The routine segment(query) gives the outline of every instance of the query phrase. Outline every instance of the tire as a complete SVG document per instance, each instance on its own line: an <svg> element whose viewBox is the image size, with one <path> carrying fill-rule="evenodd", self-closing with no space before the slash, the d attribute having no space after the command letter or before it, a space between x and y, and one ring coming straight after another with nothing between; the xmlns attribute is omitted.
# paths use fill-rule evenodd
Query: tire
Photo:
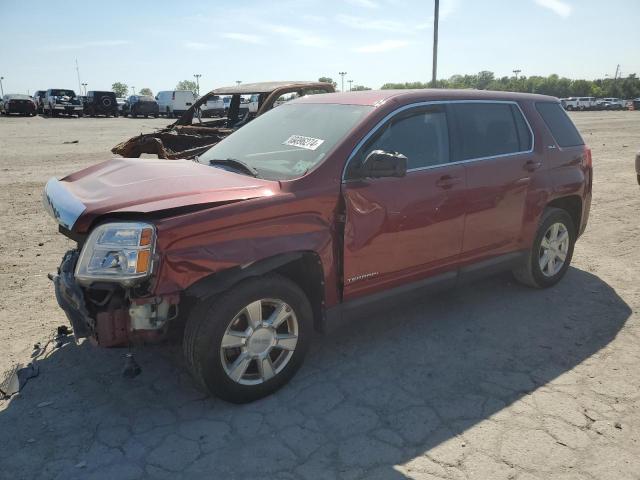
<svg viewBox="0 0 640 480"><path fill-rule="evenodd" d="M84 117L84 113L78 113L77 116L78 118L82 118Z"/></svg>
<svg viewBox="0 0 640 480"><path fill-rule="evenodd" d="M313 323L311 306L303 291L293 282L279 275L271 275L246 279L220 295L200 302L192 310L186 323L183 341L183 350L189 370L198 383L211 394L232 403L247 403L269 395L285 385L293 376L301 365L308 348ZM262 300L261 314L271 315L273 306L269 302L280 302L281 308L290 307L289 312L277 331L265 327L269 323L265 319L255 331L266 335L246 334L251 331L246 308L258 300ZM283 327L289 331L295 323L297 338L291 351L274 345L275 333L280 333ZM222 347L223 337L232 326L237 326L233 330L244 330L243 347ZM233 380L229 372L242 355L247 360L238 380ZM270 377L269 370L259 369L260 361L251 355L264 355L265 368L272 368ZM266 348L263 352L250 352L257 349ZM226 335L226 338L239 338L234 335Z"/></svg>
<svg viewBox="0 0 640 480"><path fill-rule="evenodd" d="M513 271L516 280L525 285L535 288L545 288L553 286L562 279L570 265L576 239L577 229L567 211L556 208L547 208L543 214L531 248L526 257L524 265ZM544 270L541 266L545 250L543 243L544 238L548 241L547 235L553 236L552 227L558 224L563 226L559 228L561 236L563 227L567 235L568 242L564 248L560 246L556 249L561 252L565 257L561 267L555 271L550 271L551 266L547 265ZM555 262L559 261L560 257L556 257ZM557 263L553 266L557 268Z"/></svg>

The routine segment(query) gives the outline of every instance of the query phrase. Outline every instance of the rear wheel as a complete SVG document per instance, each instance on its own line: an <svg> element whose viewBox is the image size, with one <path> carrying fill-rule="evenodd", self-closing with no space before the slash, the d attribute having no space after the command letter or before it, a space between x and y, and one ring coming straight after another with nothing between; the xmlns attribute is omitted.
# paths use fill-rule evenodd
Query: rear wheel
<svg viewBox="0 0 640 480"><path fill-rule="evenodd" d="M528 253L525 264L513 272L516 279L523 284L536 288L545 288L556 284L565 274L571 262L576 236L576 228L573 223L571 216L564 210L556 208L548 208L543 215L531 249Z"/></svg>
<svg viewBox="0 0 640 480"><path fill-rule="evenodd" d="M304 293L295 283L277 274L245 280L219 296L201 303L195 307L188 318L184 334L183 347L186 360L195 379L209 392L225 400L236 403L243 403L253 401L275 392L290 380L302 363L307 350L312 327L312 313L310 305Z"/></svg>

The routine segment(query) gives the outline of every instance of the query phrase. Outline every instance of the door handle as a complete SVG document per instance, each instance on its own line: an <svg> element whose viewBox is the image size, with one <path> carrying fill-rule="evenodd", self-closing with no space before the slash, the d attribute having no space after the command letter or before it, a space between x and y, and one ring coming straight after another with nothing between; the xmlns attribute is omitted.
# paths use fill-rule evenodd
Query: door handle
<svg viewBox="0 0 640 480"><path fill-rule="evenodd" d="M530 172L534 171L542 166L542 162L537 161L533 160L528 160L523 166L524 169Z"/></svg>
<svg viewBox="0 0 640 480"><path fill-rule="evenodd" d="M438 179L435 183L437 187L444 189L448 189L461 182L461 179L458 177L453 177L449 175L444 175Z"/></svg>

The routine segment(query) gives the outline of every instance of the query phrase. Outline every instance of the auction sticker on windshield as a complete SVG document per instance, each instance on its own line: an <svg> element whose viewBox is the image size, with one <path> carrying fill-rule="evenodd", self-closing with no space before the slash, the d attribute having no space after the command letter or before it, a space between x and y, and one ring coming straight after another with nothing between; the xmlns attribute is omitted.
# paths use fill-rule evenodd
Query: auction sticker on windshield
<svg viewBox="0 0 640 480"><path fill-rule="evenodd" d="M310 150L315 150L325 141L322 139L320 139L298 135L291 135L287 140L283 142L283 145L287 145L291 146L298 147Z"/></svg>

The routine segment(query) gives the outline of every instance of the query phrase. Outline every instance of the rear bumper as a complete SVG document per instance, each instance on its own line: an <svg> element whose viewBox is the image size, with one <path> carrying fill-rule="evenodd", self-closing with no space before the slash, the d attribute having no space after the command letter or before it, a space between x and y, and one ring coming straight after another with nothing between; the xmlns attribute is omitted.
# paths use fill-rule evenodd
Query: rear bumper
<svg viewBox="0 0 640 480"><path fill-rule="evenodd" d="M131 113L139 115L156 115L159 113L159 109L157 105L145 105L140 104L134 105L131 109Z"/></svg>
<svg viewBox="0 0 640 480"><path fill-rule="evenodd" d="M35 113L36 109L35 105L33 103L29 104L13 104L13 103L5 107L5 110L7 114L13 113Z"/></svg>

